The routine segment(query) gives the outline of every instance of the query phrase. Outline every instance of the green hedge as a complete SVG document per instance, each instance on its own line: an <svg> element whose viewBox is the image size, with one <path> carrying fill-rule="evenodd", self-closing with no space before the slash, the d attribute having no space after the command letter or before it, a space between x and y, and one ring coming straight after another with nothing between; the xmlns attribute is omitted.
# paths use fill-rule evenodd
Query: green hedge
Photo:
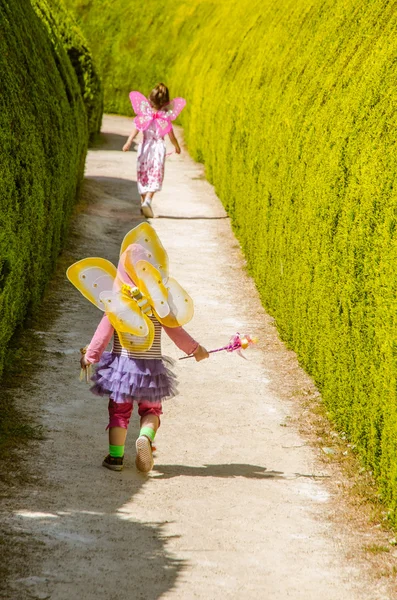
<svg viewBox="0 0 397 600"><path fill-rule="evenodd" d="M131 114L131 105L128 95L131 89L147 90L164 77L166 65L170 65L179 57L178 40L179 25L183 25L185 18L184 10L179 20L174 10L178 13L181 2L177 0L172 7L163 0L134 1L128 0L64 0L65 5L75 13L77 20L88 40L103 83L105 98L105 109L107 113Z"/></svg>
<svg viewBox="0 0 397 600"><path fill-rule="evenodd" d="M134 87L148 90L156 80L165 79L174 94L183 94L189 102L183 116L188 146L194 157L205 162L207 174L229 213L265 306L276 318L279 329L320 388L331 418L356 446L366 467L373 471L393 522L397 525L397 419L396 396L397 350L397 245L396 148L397 12L387 0L362 1L346 0L287 0L282 3L266 0L175 1L172 5L162 0L136 0L132 5L126 0L102 1L70 0L92 45L94 54L105 72L105 108L130 114L127 92ZM107 44L98 41L106 34Z"/></svg>
<svg viewBox="0 0 397 600"><path fill-rule="evenodd" d="M61 43L68 56L77 76L87 113L89 134L91 139L100 131L103 111L103 92L101 82L86 41L81 31L72 17L71 13L67 11L60 0L30 0L38 15L46 25L49 36L55 46Z"/></svg>
<svg viewBox="0 0 397 600"><path fill-rule="evenodd" d="M58 31L44 0L35 0L36 13L29 0L0 0L0 239L0 375L3 367L7 344L18 325L22 323L29 307L38 308L45 285L52 271L66 233L79 185L82 179L88 140L87 115L77 77Z"/></svg>

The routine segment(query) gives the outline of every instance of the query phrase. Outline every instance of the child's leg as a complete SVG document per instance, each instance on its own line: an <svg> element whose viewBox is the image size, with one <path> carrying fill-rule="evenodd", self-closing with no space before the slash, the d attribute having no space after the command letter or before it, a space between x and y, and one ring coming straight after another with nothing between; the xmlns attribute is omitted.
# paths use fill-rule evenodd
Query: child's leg
<svg viewBox="0 0 397 600"><path fill-rule="evenodd" d="M111 427L113 428L109 428L109 444L113 445L124 446L125 444L126 437L127 433L127 429L120 427Z"/></svg>
<svg viewBox="0 0 397 600"><path fill-rule="evenodd" d="M162 412L162 406L161 401L157 402L143 401L138 403L138 413L141 418L140 422L141 428L140 435L145 435L153 442L156 433L160 425L160 417L163 413ZM148 434L142 433L142 429L152 430L146 433Z"/></svg>
<svg viewBox="0 0 397 600"><path fill-rule="evenodd" d="M152 469L153 465L152 445L157 431L160 425L160 416L162 413L162 407L161 402L155 403L146 401L139 403L138 413L141 417L141 427L139 436L136 442L136 451L137 449L136 463L137 469L143 472L148 472Z"/></svg>
<svg viewBox="0 0 397 600"><path fill-rule="evenodd" d="M160 421L159 417L153 414L146 414L141 418L140 423L140 435L145 435L153 442L156 433L160 425ZM145 433L142 433L142 430L152 430Z"/></svg>
<svg viewBox="0 0 397 600"><path fill-rule="evenodd" d="M121 403L117 403L110 399L108 408L109 414L109 423L108 427L109 431L109 454L104 460L102 465L113 470L121 470L123 466L124 449L128 426L132 411L133 406L131 402Z"/></svg>

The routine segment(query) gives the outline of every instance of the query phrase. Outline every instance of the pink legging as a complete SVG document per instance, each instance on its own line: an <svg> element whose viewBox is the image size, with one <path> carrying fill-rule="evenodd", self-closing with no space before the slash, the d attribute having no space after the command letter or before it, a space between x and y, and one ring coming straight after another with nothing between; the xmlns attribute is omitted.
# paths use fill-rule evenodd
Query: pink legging
<svg viewBox="0 0 397 600"><path fill-rule="evenodd" d="M117 403L110 399L108 407L109 417L109 423L106 429L114 427L128 428L129 423L133 408L133 402ZM160 425L160 416L162 413L162 406L161 402L156 403L148 401L138 402L138 414L142 417L149 414L156 415L159 419L159 427Z"/></svg>

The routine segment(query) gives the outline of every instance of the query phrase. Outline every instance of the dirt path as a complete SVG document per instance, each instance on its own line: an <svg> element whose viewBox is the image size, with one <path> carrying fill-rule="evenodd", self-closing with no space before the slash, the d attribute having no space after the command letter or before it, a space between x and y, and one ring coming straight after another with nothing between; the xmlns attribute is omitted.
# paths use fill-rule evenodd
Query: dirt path
<svg viewBox="0 0 397 600"><path fill-rule="evenodd" d="M236 331L254 332L260 339L259 347L249 352L249 361L222 353L201 364L189 360L177 364L181 395L165 407L154 472L145 478L134 468L134 440L139 426L135 416L127 439L126 468L120 475L101 468L101 461L106 451L106 402L93 398L78 378L78 349L90 339L100 315L98 311L80 296L61 274L45 306L59 306L59 312L49 327L35 334L44 342L43 367L35 376L33 397L47 436L28 463L38 477L12 504L8 525L28 542L32 552L27 554L28 575L13 581L14 599L35 598L57 600L215 599L376 600L390 597L365 579L364 567L348 557L347 532L337 530L329 516L335 509L324 479L327 473L291 423L296 408L293 399L295 390L314 389L292 355L279 341L271 318L264 313L251 280L246 276L242 257L222 207L210 185L204 180L202 166L195 164L186 153L182 157L172 156L167 163L165 188L156 200L153 224L168 251L173 274L188 289L195 301L196 316L187 329L209 348L222 344ZM76 222L64 260L68 263L89 255L103 256L115 262L123 235L140 221L135 176L135 152L124 154L119 151L132 123L121 117L105 117L102 144L89 153L84 194L89 203ZM32 389L19 389L20 403L32 402ZM165 339L166 353L177 359L181 353Z"/></svg>

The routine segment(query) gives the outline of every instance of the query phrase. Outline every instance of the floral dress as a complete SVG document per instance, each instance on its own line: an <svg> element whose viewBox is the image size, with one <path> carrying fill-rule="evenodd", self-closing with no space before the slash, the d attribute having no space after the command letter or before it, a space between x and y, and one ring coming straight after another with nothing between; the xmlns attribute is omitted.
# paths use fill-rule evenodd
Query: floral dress
<svg viewBox="0 0 397 600"><path fill-rule="evenodd" d="M143 133L143 141L139 144L137 160L137 182L139 194L145 194L148 192L156 192L161 190L163 181L166 152L166 148L164 138L158 133L154 120Z"/></svg>

